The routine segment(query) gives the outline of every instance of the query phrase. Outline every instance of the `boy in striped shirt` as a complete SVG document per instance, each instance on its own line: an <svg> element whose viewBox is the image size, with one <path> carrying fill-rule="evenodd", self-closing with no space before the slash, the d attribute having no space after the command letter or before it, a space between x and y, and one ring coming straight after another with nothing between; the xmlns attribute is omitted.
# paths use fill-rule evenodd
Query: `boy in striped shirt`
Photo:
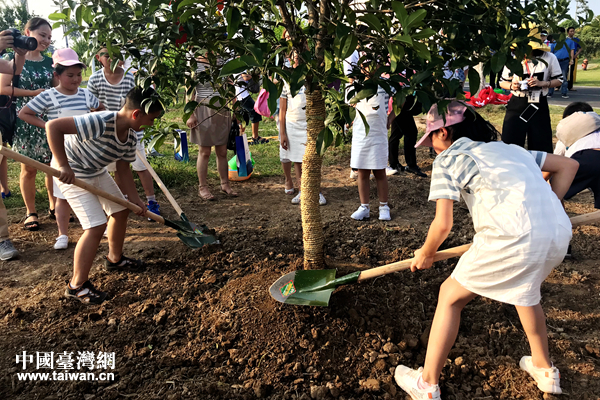
<svg viewBox="0 0 600 400"><path fill-rule="evenodd" d="M119 111L127 94L135 85L135 79L132 73L124 70L120 62L113 71L111 68L111 59L108 54L108 50L104 47L96 54L96 59L102 64L103 68L95 72L89 79L87 89L103 103L107 110L114 111ZM159 205L156 201L152 176L147 169L140 157L146 158L146 154L142 139L144 135L143 129L136 132L138 141L137 148L140 156L136 155L136 159L132 163L132 168L138 175L147 199L147 206L150 211L160 216ZM119 172L116 169L115 164L108 165L109 172L114 172L117 184L123 189Z"/></svg>
<svg viewBox="0 0 600 400"><path fill-rule="evenodd" d="M111 202L71 184L76 177L115 196L125 197L106 169L109 164L116 161L116 168L120 175L123 191L131 202L141 207L140 215L144 216L146 208L137 192L129 164L134 161L137 139L135 132L143 125L152 125L154 121L163 111L162 105L157 101L153 102L147 115L140 104L146 99L153 98L156 92L151 88L146 90L136 87L127 94L125 105L117 112L104 111L73 117L60 118L50 121L46 125L48 140L55 162L61 171L58 186L80 221L84 232L76 247L74 257L74 273L65 291L65 296L75 298L87 304L100 304L106 299L107 294L96 289L88 278L91 267L107 224L105 213L109 216L108 227L109 251L104 264L107 270L136 268L142 263L123 256L123 246L129 210L122 206Z"/></svg>

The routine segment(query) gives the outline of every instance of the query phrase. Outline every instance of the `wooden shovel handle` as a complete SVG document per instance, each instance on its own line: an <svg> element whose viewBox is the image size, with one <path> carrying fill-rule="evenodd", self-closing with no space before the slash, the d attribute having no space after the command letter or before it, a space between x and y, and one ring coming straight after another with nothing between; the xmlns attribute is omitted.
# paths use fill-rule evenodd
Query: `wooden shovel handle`
<svg viewBox="0 0 600 400"><path fill-rule="evenodd" d="M47 165L34 160L13 151L4 146L0 146L0 154L41 171L47 174L58 178L61 172ZM73 184L94 194L123 206L136 213L140 211L140 207L122 198L114 196L91 185L75 177ZM165 224L164 218L149 211L146 211L146 216L160 223Z"/></svg>
<svg viewBox="0 0 600 400"><path fill-rule="evenodd" d="M414 258L409 259L362 271L357 281L365 280L403 270L409 269L414 259ZM460 256L466 252L470 248L472 244L464 245L436 252L434 256L434 262ZM571 223L573 227L600 221L600 211L596 211L587 214L575 216L571 218Z"/></svg>
<svg viewBox="0 0 600 400"><path fill-rule="evenodd" d="M140 150L137 150L138 157L143 163L160 188L168 199L172 206L176 211L179 215L183 214L183 210L181 209L176 201L152 167L145 157L141 154Z"/></svg>

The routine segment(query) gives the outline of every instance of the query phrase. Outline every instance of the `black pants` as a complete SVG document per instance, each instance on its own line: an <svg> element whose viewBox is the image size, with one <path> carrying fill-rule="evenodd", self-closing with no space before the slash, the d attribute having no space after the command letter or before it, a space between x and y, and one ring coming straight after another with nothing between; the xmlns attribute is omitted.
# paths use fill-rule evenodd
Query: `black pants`
<svg viewBox="0 0 600 400"><path fill-rule="evenodd" d="M566 199L570 199L578 193L588 188L592 189L594 196L594 204L595 208L600 209L600 150L589 149L576 152L571 158L579 162L579 168L573 181L569 189L564 197Z"/></svg>
<svg viewBox="0 0 600 400"><path fill-rule="evenodd" d="M416 145L418 132L414 119L414 115L420 113L422 108L421 103L415 101L414 96L408 96L399 115L394 119L391 125L391 133L388 144L389 148L389 164L391 168L398 168L400 164L398 158L400 138L404 137L404 153L406 164L411 167L416 167L417 165L415 143Z"/></svg>
<svg viewBox="0 0 600 400"><path fill-rule="evenodd" d="M499 84L501 76L501 72L497 73L493 71L490 71L489 82L490 85L493 89L500 88L500 84Z"/></svg>
<svg viewBox="0 0 600 400"><path fill-rule="evenodd" d="M529 105L527 97L522 97L512 96L508 103L502 129L502 141L508 144L515 144L524 147L526 138L527 138L527 149L542 151L549 153L553 153L551 120L546 96L540 96L540 101L536 104L539 108L535 114L531 117L527 123L520 119L520 116Z"/></svg>
<svg viewBox="0 0 600 400"><path fill-rule="evenodd" d="M577 67L577 63L575 61L573 64L569 66L568 81L568 90L570 90L573 88L574 80L574 72Z"/></svg>

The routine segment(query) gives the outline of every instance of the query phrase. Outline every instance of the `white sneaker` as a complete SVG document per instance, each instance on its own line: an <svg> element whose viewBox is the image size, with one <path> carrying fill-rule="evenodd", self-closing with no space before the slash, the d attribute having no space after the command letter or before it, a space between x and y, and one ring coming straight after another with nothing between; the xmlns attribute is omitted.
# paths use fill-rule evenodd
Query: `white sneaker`
<svg viewBox="0 0 600 400"><path fill-rule="evenodd" d="M418 382L422 382L422 367L417 370L414 370L402 365L396 366L395 375L395 381L404 391L410 395L413 400L441 400L441 393L438 385L433 385L426 389L421 389Z"/></svg>
<svg viewBox="0 0 600 400"><path fill-rule="evenodd" d="M63 250L68 248L68 236L64 235L60 235L60 236L56 238L56 243L55 241L54 249L59 250Z"/></svg>
<svg viewBox="0 0 600 400"><path fill-rule="evenodd" d="M387 221L391 220L390 211L389 205L379 206L379 220Z"/></svg>
<svg viewBox="0 0 600 400"><path fill-rule="evenodd" d="M351 170L350 175L350 179L352 179L356 180L358 176L358 172L354 170Z"/></svg>
<svg viewBox="0 0 600 400"><path fill-rule="evenodd" d="M546 368L537 368L533 366L532 360L532 356L524 356L520 361L519 365L521 369L527 372L536 382L539 389L544 393L559 394L563 393L560 387L560 372L556 367Z"/></svg>
<svg viewBox="0 0 600 400"><path fill-rule="evenodd" d="M323 193L319 193L319 205L326 205L327 203L326 199L325 198L322 194Z"/></svg>
<svg viewBox="0 0 600 400"><path fill-rule="evenodd" d="M292 204L300 204L301 198L301 191L298 192L298 193L291 201Z"/></svg>
<svg viewBox="0 0 600 400"><path fill-rule="evenodd" d="M386 166L386 175L389 176L396 174L398 171L394 168L388 166L387 168Z"/></svg>
<svg viewBox="0 0 600 400"><path fill-rule="evenodd" d="M361 221L359 220L369 219L370 217L370 208L362 205L351 215L351 218L355 219Z"/></svg>

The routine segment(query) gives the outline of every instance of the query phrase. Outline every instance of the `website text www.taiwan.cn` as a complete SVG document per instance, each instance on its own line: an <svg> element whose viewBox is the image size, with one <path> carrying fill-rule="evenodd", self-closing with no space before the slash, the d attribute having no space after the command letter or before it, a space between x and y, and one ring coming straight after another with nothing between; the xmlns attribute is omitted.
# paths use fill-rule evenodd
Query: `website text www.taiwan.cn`
<svg viewBox="0 0 600 400"><path fill-rule="evenodd" d="M68 352L37 352L28 353L24 350L21 354L16 354L16 363L21 367L23 372L17 372L17 379L21 381L115 381L115 373L109 371L115 369L115 352L90 352L86 351ZM24 370L32 369L35 367L36 372Z"/></svg>

